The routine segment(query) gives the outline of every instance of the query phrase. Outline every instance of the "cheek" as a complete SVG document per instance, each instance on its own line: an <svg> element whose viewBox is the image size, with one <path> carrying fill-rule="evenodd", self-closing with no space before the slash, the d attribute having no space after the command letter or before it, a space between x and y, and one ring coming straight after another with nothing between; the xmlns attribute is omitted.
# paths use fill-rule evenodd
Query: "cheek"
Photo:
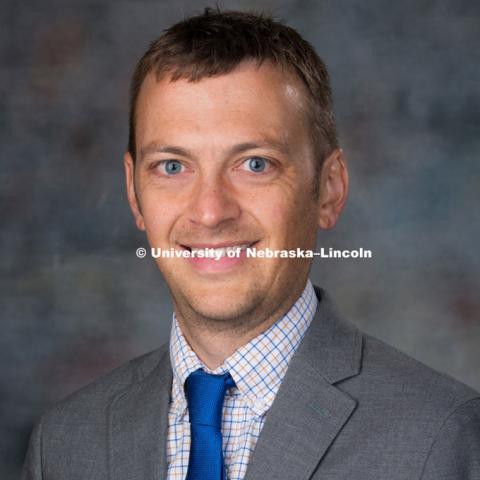
<svg viewBox="0 0 480 480"><path fill-rule="evenodd" d="M259 197L250 196L247 209L256 220L261 227L268 241L272 247L278 248L282 248L286 238L290 236L289 229L295 215L295 210L294 199L281 190L277 190L270 192L265 192Z"/></svg>
<svg viewBox="0 0 480 480"><path fill-rule="evenodd" d="M272 232L278 232L278 236L282 236L286 238L288 243L300 246L311 241L311 235L316 235L317 226L316 221L316 206L313 199L308 195L303 192L297 192L297 195L287 198L286 196L272 204L269 215Z"/></svg>
<svg viewBox="0 0 480 480"><path fill-rule="evenodd" d="M310 211L309 207L312 203L310 199L301 191L289 192L286 190L282 190L276 195L271 197L268 202L264 203L266 212L264 216L269 216L274 221L279 222L292 221L301 222L306 220L305 216Z"/></svg>
<svg viewBox="0 0 480 480"><path fill-rule="evenodd" d="M272 190L265 189L258 192L249 192L240 200L244 211L250 212L264 227L267 227L281 222L281 220L285 215L285 210L288 203L281 191L270 189Z"/></svg>
<svg viewBox="0 0 480 480"><path fill-rule="evenodd" d="M142 197L142 212L145 223L147 236L151 240L158 240L166 237L169 233L175 221L179 214L177 206L175 202L167 201L159 195L148 194Z"/></svg>

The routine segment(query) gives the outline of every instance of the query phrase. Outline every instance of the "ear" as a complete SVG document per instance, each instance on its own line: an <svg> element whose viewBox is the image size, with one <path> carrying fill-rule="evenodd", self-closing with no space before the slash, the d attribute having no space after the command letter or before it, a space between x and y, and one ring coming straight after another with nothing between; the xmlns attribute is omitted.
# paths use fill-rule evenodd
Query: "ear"
<svg viewBox="0 0 480 480"><path fill-rule="evenodd" d="M348 191L348 173L344 153L342 149L336 149L326 158L322 166L320 178L319 213L318 223L320 228L327 230L332 228L336 224L342 210L346 202Z"/></svg>
<svg viewBox="0 0 480 480"><path fill-rule="evenodd" d="M134 162L132 157L129 152L126 152L124 156L125 177L128 201L135 220L136 225L140 230L145 231L145 225L144 220L138 200L135 189L135 171Z"/></svg>

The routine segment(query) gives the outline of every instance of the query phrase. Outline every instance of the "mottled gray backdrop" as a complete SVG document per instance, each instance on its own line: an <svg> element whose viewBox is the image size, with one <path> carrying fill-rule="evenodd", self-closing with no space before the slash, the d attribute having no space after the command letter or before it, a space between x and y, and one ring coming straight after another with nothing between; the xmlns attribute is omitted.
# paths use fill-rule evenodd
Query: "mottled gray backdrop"
<svg viewBox="0 0 480 480"><path fill-rule="evenodd" d="M133 225L124 192L122 159L127 133L127 89L132 68L150 41L167 26L187 14L200 11L208 2L53 0L29 1L2 1L0 38L1 252L1 396L0 419L1 479L16 479L33 422L48 405L128 359L159 345L168 337L171 307L165 285L151 260L137 260L134 249L147 243ZM428 364L480 389L479 255L480 131L480 4L472 0L268 1L220 2L225 7L266 9L296 28L315 46L331 70L337 121L351 171L351 195L344 215L335 231L320 235L319 244L328 247L373 249L373 260L317 260L312 275L315 282L328 288L354 323Z"/></svg>

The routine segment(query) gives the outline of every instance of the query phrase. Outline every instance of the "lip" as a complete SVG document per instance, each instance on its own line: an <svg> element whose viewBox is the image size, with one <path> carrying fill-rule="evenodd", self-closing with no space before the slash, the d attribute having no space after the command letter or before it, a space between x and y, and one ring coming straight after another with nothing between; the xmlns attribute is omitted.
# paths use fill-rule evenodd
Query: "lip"
<svg viewBox="0 0 480 480"><path fill-rule="evenodd" d="M188 250L195 249L216 249L246 245L250 248L258 242L258 240L254 241L244 240L237 241L227 241L213 244L205 243L184 244L180 244L181 247Z"/></svg>
<svg viewBox="0 0 480 480"><path fill-rule="evenodd" d="M192 256L185 260L197 274L210 276L211 275L217 276L218 275L232 274L236 272L241 272L243 267L248 260L246 253L246 249L251 247L259 242L259 240L253 242L240 240L242 241L227 241L215 243L195 243L188 246L184 244L180 245L182 249L192 252L194 250L206 251L211 249L228 250L228 248L237 247L244 244L246 247L240 251L240 253L232 257L224 254L220 257L210 257Z"/></svg>

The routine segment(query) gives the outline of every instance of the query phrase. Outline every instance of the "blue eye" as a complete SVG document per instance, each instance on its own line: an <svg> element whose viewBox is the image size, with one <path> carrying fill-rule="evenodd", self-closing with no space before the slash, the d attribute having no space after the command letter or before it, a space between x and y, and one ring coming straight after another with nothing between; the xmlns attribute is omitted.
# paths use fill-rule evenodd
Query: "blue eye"
<svg viewBox="0 0 480 480"><path fill-rule="evenodd" d="M248 166L251 171L256 173L264 171L267 165L267 160L261 157L251 157L248 161Z"/></svg>
<svg viewBox="0 0 480 480"><path fill-rule="evenodd" d="M182 164L177 160L168 160L164 162L163 161L165 172L169 175L171 175L176 174L180 172L182 168Z"/></svg>

